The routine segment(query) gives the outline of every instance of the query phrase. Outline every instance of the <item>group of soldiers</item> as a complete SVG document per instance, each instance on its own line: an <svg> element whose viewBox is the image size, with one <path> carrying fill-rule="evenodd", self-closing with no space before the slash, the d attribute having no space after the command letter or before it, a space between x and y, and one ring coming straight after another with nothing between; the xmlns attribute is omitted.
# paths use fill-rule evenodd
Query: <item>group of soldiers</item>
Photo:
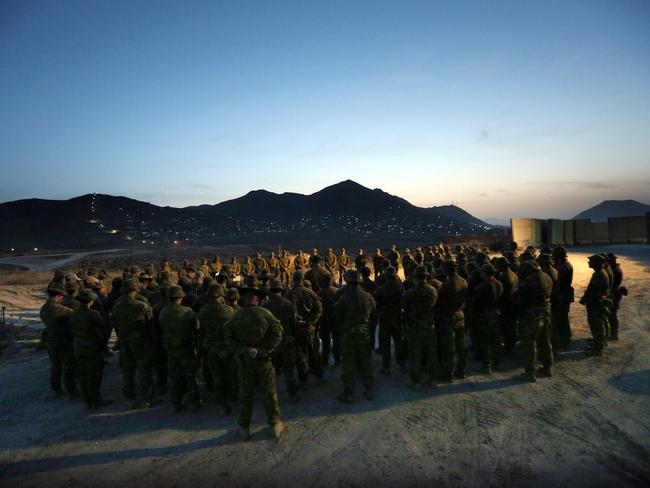
<svg viewBox="0 0 650 488"><path fill-rule="evenodd" d="M299 402L311 375L316 386L326 383L325 367L341 365L342 390L337 399L344 403L353 403L356 384L360 379L366 400L375 398L372 351L381 354L381 374L390 375L394 363L415 390L464 377L472 351L489 375L519 342L524 356L524 372L514 378L534 383L539 375L551 377L554 353L570 344L569 307L574 300L573 271L564 248L528 248L519 255L516 242L498 256L473 247L430 246L400 253L394 244L384 256L379 248L370 256L360 250L352 260L343 248L337 255L330 248L322 258L316 248L308 255L300 251L293 257L285 251L246 258L241 266L235 257L224 265L218 256L211 262L204 258L195 267L187 260L175 271L166 259L156 268L151 264L127 268L107 286L108 272L89 267L67 275L58 270L47 290L49 297L41 310L51 364L51 387L57 397L63 394L61 381L70 397L81 397L91 409L112 403L101 395L102 377L113 329L118 337L111 350L118 351L123 377L123 396L133 401L133 408L151 407L167 392L176 413L189 406L194 412L204 405L196 380L199 372L221 415L229 415L232 403L239 403L239 425L243 439L249 437L255 387L260 387L269 425L278 439L283 432L276 387L276 372L283 374L290 403ZM593 341L585 353L601 356L609 340L618 340L618 310L621 297L626 294L621 270L613 254L590 256L593 275L580 303L586 305Z"/></svg>

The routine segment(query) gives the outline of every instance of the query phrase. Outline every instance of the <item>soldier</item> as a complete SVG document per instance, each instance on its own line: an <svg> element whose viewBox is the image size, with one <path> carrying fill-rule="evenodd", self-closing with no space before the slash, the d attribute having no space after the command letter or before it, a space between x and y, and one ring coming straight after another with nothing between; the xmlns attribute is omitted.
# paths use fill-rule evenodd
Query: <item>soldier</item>
<svg viewBox="0 0 650 488"><path fill-rule="evenodd" d="M396 361L399 366L402 373L406 372L404 344L402 321L402 300L404 292L402 285L398 277L395 268L390 266L386 268L384 276L386 280L385 284L379 287L374 294L376 302L379 325L379 342L382 359L382 367L380 372L385 375L390 375L391 355L391 338L395 345L395 351Z"/></svg>
<svg viewBox="0 0 650 488"><path fill-rule="evenodd" d="M537 359L539 355L543 366L541 373L550 378L553 359L552 348L549 335L550 323L550 300L552 289L552 282L550 277L540 269L539 265L533 261L526 261L521 264L520 271L519 301L520 313L520 331L524 357L525 373L515 376L516 380L536 382Z"/></svg>
<svg viewBox="0 0 650 488"><path fill-rule="evenodd" d="M319 255L315 255L310 258L310 264L311 268L305 273L304 278L306 280L311 281L313 292L318 293L320 289L324 284L324 279L329 273L326 269L321 266L322 259Z"/></svg>
<svg viewBox="0 0 650 488"><path fill-rule="evenodd" d="M192 309L181 304L184 293L180 286L174 285L169 287L168 294L169 304L161 310L159 319L164 335L165 347L167 355L170 380L170 399L176 414L183 409L183 398L186 392L194 412L198 411L202 405L198 392L196 381L196 373L198 365L198 359L196 351L196 344L198 336L199 323L197 315Z"/></svg>
<svg viewBox="0 0 650 488"><path fill-rule="evenodd" d="M210 269L212 276L217 276L220 272L222 268L222 264L221 261L220 256L215 256L213 260L210 264Z"/></svg>
<svg viewBox="0 0 650 488"><path fill-rule="evenodd" d="M551 263L551 257L549 253L544 252L539 255L537 261L540 266L541 270L551 278L552 284L552 288L550 301L551 305L549 335L554 352L556 354L557 342L557 338L555 335L556 325L553 318L557 315L558 296L559 292L558 285L558 272Z"/></svg>
<svg viewBox="0 0 650 488"><path fill-rule="evenodd" d="M367 257L365 254L363 249L359 249L357 254L354 259L354 264L356 269L360 271L361 269L367 265Z"/></svg>
<svg viewBox="0 0 650 488"><path fill-rule="evenodd" d="M312 252L309 257L308 263L311 267L316 260L317 259L319 263L322 259L318 253L318 249L314 248L313 250L312 248Z"/></svg>
<svg viewBox="0 0 650 488"><path fill-rule="evenodd" d="M316 293L303 286L303 275L300 270L296 270L293 275L293 287L287 293L285 298L293 302L295 307L298 321L294 336L297 359L297 366L299 379L304 386L306 382L310 371L316 376L316 384L320 385L325 383L321 357L316 346L316 325L322 313L322 304Z"/></svg>
<svg viewBox="0 0 650 488"><path fill-rule="evenodd" d="M76 298L79 292L79 284L75 281L66 281L65 287L66 295L61 302L62 305L75 310L80 307L80 302Z"/></svg>
<svg viewBox="0 0 650 488"><path fill-rule="evenodd" d="M416 250L414 257L415 262L418 266L424 263L424 254L421 247L417 245Z"/></svg>
<svg viewBox="0 0 650 488"><path fill-rule="evenodd" d="M342 284L345 273L349 266L349 257L346 252L346 248L341 248L340 253L338 257L339 279L339 285Z"/></svg>
<svg viewBox="0 0 650 488"><path fill-rule="evenodd" d="M587 307L587 316L593 339L593 345L584 352L588 355L597 356L602 356L603 350L606 346L606 323L609 313L608 306L609 302L608 295L610 287L609 280L606 272L603 267L605 259L600 255L594 255L589 258L589 265L594 271L586 290L579 303Z"/></svg>
<svg viewBox="0 0 650 488"><path fill-rule="evenodd" d="M128 279L123 282L123 294L113 308L113 317L121 346L120 351L120 361L123 371L123 396L128 399L134 400L133 408L140 408L144 401L144 406L148 408L153 405L152 373L154 344L153 339L153 310L147 302L137 298L139 288L136 279ZM138 374L141 400L137 399L135 387L135 376L136 370Z"/></svg>
<svg viewBox="0 0 650 488"><path fill-rule="evenodd" d="M335 276L336 271L337 272L338 268L337 263L338 265L337 257L334 253L332 248L329 248L325 257L325 267L331 276Z"/></svg>
<svg viewBox="0 0 650 488"><path fill-rule="evenodd" d="M51 364L50 369L50 385L57 399L62 396L61 382L62 376L64 385L68 394L71 399L79 396L76 386L75 377L75 368L73 336L68 317L73 313L73 309L62 305L62 301L67 293L65 287L60 283L53 283L48 290L48 299L40 311L40 318L47 330L47 347Z"/></svg>
<svg viewBox="0 0 650 488"><path fill-rule="evenodd" d="M267 264L265 259L263 258L261 253L256 253L256 257L253 261L254 268L254 272L259 275L259 274L263 269L267 268Z"/></svg>
<svg viewBox="0 0 650 488"><path fill-rule="evenodd" d="M622 297L627 295L627 289L622 286L623 273L619 263L617 263L617 257L612 253L607 253L606 258L610 266L612 273L612 284L611 288L612 292L612 304L608 319L610 326L610 331L609 340L618 341L619 339L618 334L619 326L618 311Z"/></svg>
<svg viewBox="0 0 650 488"><path fill-rule="evenodd" d="M98 311L92 309L93 303L97 298L96 294L89 290L82 290L78 297L81 307L71 314L69 319L71 328L74 335L74 350L82 398L89 408L94 409L109 405L114 402L106 399L102 399L100 391L101 387L104 367L103 346L106 324L104 319Z"/></svg>
<svg viewBox="0 0 650 488"><path fill-rule="evenodd" d="M231 257L230 264L230 279L233 279L241 274L242 270L241 269L241 265L238 261L236 257Z"/></svg>
<svg viewBox="0 0 650 488"><path fill-rule="evenodd" d="M491 264L483 264L480 270L481 280L473 296L474 309L478 315L477 316L480 350L481 359L486 373L491 375L493 368L497 367L501 360L503 353L503 345L500 330L500 317L499 302L503 292L503 285L496 278L496 271Z"/></svg>
<svg viewBox="0 0 650 488"><path fill-rule="evenodd" d="M400 264L401 262L400 254L397 250L397 246L394 244L391 245L391 250L387 256L390 262L390 265L395 268L399 275Z"/></svg>
<svg viewBox="0 0 650 488"><path fill-rule="evenodd" d="M47 289L50 289L55 283L63 285L65 285L65 275L63 271L59 269L55 270L53 278L48 285Z"/></svg>
<svg viewBox="0 0 650 488"><path fill-rule="evenodd" d="M228 289L226 293L226 302L235 312L241 308L239 303L240 297L239 292L237 288L233 287Z"/></svg>
<svg viewBox="0 0 650 488"><path fill-rule="evenodd" d="M411 269L415 269L416 265L414 260L411 254L410 249L406 248L402 257L402 266L404 270L405 275L407 274L411 274Z"/></svg>
<svg viewBox="0 0 650 488"><path fill-rule="evenodd" d="M285 428L280 419L279 403L276 391L275 372L272 363L272 354L281 343L283 334L281 322L268 310L259 306L261 294L253 278L242 289L244 305L225 325L225 343L235 355L238 361L239 397L240 412L238 422L242 439L247 440L250 436L250 425L254 396L255 385L257 381L264 396L264 403L268 423L273 429L275 436L279 439Z"/></svg>
<svg viewBox="0 0 650 488"><path fill-rule="evenodd" d="M244 278L254 273L255 273L255 265L252 260L250 256L246 256L244 264L243 264L241 269L241 273Z"/></svg>
<svg viewBox="0 0 650 488"><path fill-rule="evenodd" d="M555 267L558 271L557 292L557 300L556 305L553 311L555 329L554 333L557 343L557 348L568 348L572 333L569 318L570 305L574 300L574 288L572 287L573 273L573 268L571 264L567 259L567 250L563 247L559 246L554 249L552 254Z"/></svg>
<svg viewBox="0 0 650 488"><path fill-rule="evenodd" d="M322 345L322 363L324 367L328 366L329 362L330 353L332 353L336 365L341 365L340 332L336 322L334 307L337 299L336 293L337 289L332 284L333 279L331 275L326 275L323 280L323 285L318 294L322 304L323 311L319 323L319 333Z"/></svg>
<svg viewBox="0 0 650 488"><path fill-rule="evenodd" d="M362 279L360 286L373 297L377 289L377 285L370 277L372 272L368 266L364 265L363 267L357 270L360 272ZM379 348L377 346L377 328L378 322L376 313L369 318L369 332L372 351L379 352Z"/></svg>
<svg viewBox="0 0 650 488"><path fill-rule="evenodd" d="M210 266L208 263L208 259L204 257L200 258L200 263L199 270L202 274L204 278L208 276L210 276L211 271L212 271Z"/></svg>
<svg viewBox="0 0 650 488"><path fill-rule="evenodd" d="M368 321L375 312L375 303L373 298L359 286L361 279L357 269L350 269L345 273L346 291L340 297L335 306L337 321L340 325L342 333L342 369L343 392L337 396L338 400L344 403L352 403L357 375L361 378L364 388L364 397L371 401L374 397L374 380L372 370L372 354L368 329Z"/></svg>
<svg viewBox="0 0 650 488"><path fill-rule="evenodd" d="M213 380L216 401L220 407L219 413L223 416L229 414L231 410L229 403L229 396L236 391L236 387L233 383L236 377L236 369L233 356L226 346L225 341L225 324L235 313L233 309L225 303L225 293L221 287L212 287L208 293L210 301L197 313L203 338L202 345L206 351L206 355Z"/></svg>
<svg viewBox="0 0 650 488"><path fill-rule="evenodd" d="M160 299L154 306L152 311L154 319L153 334L153 368L155 372L155 386L157 391L161 394L167 393L168 366L167 361L167 356L164 344L164 332L159 320L161 310L169 304L169 300L167 294L170 284L168 281L163 281L159 286Z"/></svg>
<svg viewBox="0 0 650 488"><path fill-rule="evenodd" d="M296 327L296 312L295 305L290 301L282 297L284 288L279 280L275 279L270 283L270 295L269 300L262 306L268 310L280 321L283 331L283 336L280 349L281 361L290 403L295 403L299 401L298 390L298 383L296 379L296 360L294 346L294 335Z"/></svg>
<svg viewBox="0 0 650 488"><path fill-rule="evenodd" d="M419 266L414 269L414 286L405 293L403 300L403 317L405 324L408 349L408 354L410 361L410 369L411 386L415 391L420 391L421 387L420 383L422 371L423 356L425 356L428 370L429 382L433 383L438 375L438 366L436 334L434 328L435 305L437 300L437 290L426 283L428 272L426 266Z"/></svg>
<svg viewBox="0 0 650 488"><path fill-rule="evenodd" d="M500 330L504 343L505 354L509 355L512 354L517 340L517 296L519 284L518 276L511 269L508 261L504 256L496 260L497 278L501 283L503 288L503 293L498 303L500 314Z"/></svg>
<svg viewBox="0 0 650 488"><path fill-rule="evenodd" d="M305 265L305 258L302 250L299 250L297 254L294 259L294 269L302 271L304 269Z"/></svg>
<svg viewBox="0 0 650 488"><path fill-rule="evenodd" d="M374 276L374 280L376 281L378 277L382 272L382 265L384 258L384 257L381 253L381 249L377 248L373 257L372 260Z"/></svg>
<svg viewBox="0 0 650 488"><path fill-rule="evenodd" d="M279 260L279 277L281 282L283 286L289 286L289 273L291 266L291 259L286 250L283 250L281 256Z"/></svg>
<svg viewBox="0 0 650 488"><path fill-rule="evenodd" d="M443 263L443 268L446 272L447 276L439 291L436 307L436 327L439 331L442 374L442 380L449 383L453 382L454 375L458 378L464 378L468 361L467 344L465 329L464 309L467 293L467 281L457 274L455 262L448 260ZM458 359L454 365L456 355Z"/></svg>
<svg viewBox="0 0 650 488"><path fill-rule="evenodd" d="M424 256L424 260L426 263L433 262L435 256L434 255L433 248L430 244L427 248L426 252Z"/></svg>
<svg viewBox="0 0 650 488"><path fill-rule="evenodd" d="M267 266L272 278L276 277L278 275L279 271L279 260L276 256L274 252L271 252L271 253L267 261Z"/></svg>

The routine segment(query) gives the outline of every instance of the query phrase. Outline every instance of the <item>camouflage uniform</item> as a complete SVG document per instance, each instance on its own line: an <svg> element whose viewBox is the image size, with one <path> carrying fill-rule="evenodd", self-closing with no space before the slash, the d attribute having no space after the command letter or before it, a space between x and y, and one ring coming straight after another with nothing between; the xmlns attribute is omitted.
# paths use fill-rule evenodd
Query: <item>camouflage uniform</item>
<svg viewBox="0 0 650 488"><path fill-rule="evenodd" d="M552 348L550 340L550 300L552 289L552 280L540 269L538 264L532 261L522 263L520 270L521 279L519 290L520 326L520 332L524 358L525 373L516 378L535 382L538 356L540 358L546 374L550 375L553 359Z"/></svg>
<svg viewBox="0 0 650 488"><path fill-rule="evenodd" d="M282 367L282 371L285 377L287 391L291 400L295 400L298 392L298 383L296 377L296 357L294 347L294 335L296 327L296 310L293 303L279 295L272 294L269 299L263 306L273 314L281 323L283 330L283 336L280 351ZM272 292L278 290L281 285L279 281L275 280L273 281L270 288Z"/></svg>
<svg viewBox="0 0 650 488"><path fill-rule="evenodd" d="M304 256L300 250L299 253L295 256L294 261L294 269L297 270L303 270L305 266L305 260Z"/></svg>
<svg viewBox="0 0 650 488"><path fill-rule="evenodd" d="M159 288L160 294L160 300L153 308L154 325L153 326L153 337L154 341L153 350L153 366L155 373L155 385L158 392L163 393L167 393L168 367L167 355L164 344L164 332L159 320L161 310L169 304L167 293L170 286L168 282L162 282Z"/></svg>
<svg viewBox="0 0 650 488"><path fill-rule="evenodd" d="M61 394L61 383L62 377L67 392L72 395L76 394L75 367L73 337L69 322L69 317L73 313L72 309L61 304L50 297L40 310L40 318L47 330L47 347L51 364L50 371L50 384L53 391L57 394ZM60 289L59 294L64 295L66 289Z"/></svg>
<svg viewBox="0 0 650 488"><path fill-rule="evenodd" d="M251 420L255 385L257 381L264 396L264 405L269 425L274 425L280 421L279 403L276 391L275 373L271 359L271 354L281 344L283 331L281 323L267 309L254 305L242 307L225 325L225 339L227 347L234 353L238 361L239 395L240 412L238 422L240 427L248 428ZM253 359L248 351L248 347L257 349L257 354Z"/></svg>
<svg viewBox="0 0 650 488"><path fill-rule="evenodd" d="M453 263L447 263L446 267L448 276L439 290L436 308L436 327L439 331L441 360L442 378L446 381L452 381L454 373L457 377L463 377L468 362L467 341L465 330L464 310L467 293L467 281L459 276ZM456 355L458 359L454 365Z"/></svg>
<svg viewBox="0 0 650 488"><path fill-rule="evenodd" d="M349 266L349 256L346 254L345 249L342 249L337 259L338 263L339 279L339 285L341 285L343 281L344 275Z"/></svg>
<svg viewBox="0 0 650 488"><path fill-rule="evenodd" d="M612 304L608 319L610 326L610 331L609 340L618 340L619 321L618 316L618 312L621 300L624 295L627 294L627 289L622 287L623 273L620 266L616 261L616 256L610 253L607 255L612 273L613 279L611 288L612 292Z"/></svg>
<svg viewBox="0 0 650 488"><path fill-rule="evenodd" d="M389 267L385 271L386 283L378 288L375 293L375 297L379 322L379 344L382 357L382 372L387 374L390 370L391 358L391 338L395 345L395 354L397 363L403 371L405 367L405 350L402 322L402 300L404 292L402 285L397 276L395 268Z"/></svg>
<svg viewBox="0 0 650 488"><path fill-rule="evenodd" d="M602 350L606 347L607 336L606 335L606 324L609 313L609 300L608 295L610 286L608 276L606 272L603 268L603 258L598 255L590 256L590 265L594 271L586 290L580 302L587 307L587 315L588 321L593 338L593 348L594 354L598 355L602 354Z"/></svg>
<svg viewBox="0 0 650 488"><path fill-rule="evenodd" d="M426 362L430 381L434 381L438 375L437 340L434 328L435 306L437 299L437 290L426 283L427 272L425 267L421 266L414 271L417 279L413 287L406 292L403 299L403 315L405 324L410 364L409 373L414 387L419 388L422 371L422 363Z"/></svg>
<svg viewBox="0 0 650 488"><path fill-rule="evenodd" d="M303 383L307 381L308 375L311 370L319 381L323 378L323 372L322 359L316 346L316 326L322 313L322 304L316 293L306 288L294 278L294 287L286 294L285 298L293 302L298 318L298 323L294 335L297 360L298 375L301 382Z"/></svg>
<svg viewBox="0 0 650 488"><path fill-rule="evenodd" d="M69 316L70 326L74 335L74 347L76 363L79 378L81 397L90 407L98 407L102 402L100 391L104 368L103 343L106 326L105 319L95 310L89 310L86 304L82 306ZM97 298L95 294L84 291L82 295L83 301L87 303Z"/></svg>
<svg viewBox="0 0 650 488"><path fill-rule="evenodd" d="M129 399L136 399L135 382L135 372L138 371L139 385L142 399L150 403L153 395L152 380L153 353L154 349L153 334L153 310L145 300L134 298L127 294L122 296L116 303L113 309L113 316L121 345L120 354L120 361L123 371L123 395ZM127 292L137 286L132 280L126 280L124 288Z"/></svg>
<svg viewBox="0 0 650 488"><path fill-rule="evenodd" d="M188 398L196 410L201 406L196 379L196 374L198 366L198 358L196 349L199 325L198 317L192 309L175 302L184 295L178 286L171 286L168 292L170 303L161 310L159 320L164 332L165 348L167 353L170 382L170 400L177 410L183 405L183 397L187 392Z"/></svg>
<svg viewBox="0 0 650 488"><path fill-rule="evenodd" d="M477 314L480 350L482 363L488 372L499 364L502 358L504 348L500 331L500 318L499 301L503 292L503 285L494 277L495 271L491 264L485 264L481 269L483 280L477 287L473 297L474 303L474 308Z"/></svg>
<svg viewBox="0 0 650 488"><path fill-rule="evenodd" d="M210 371L212 375L216 401L229 412L229 400L237 398L236 372L236 364L232 352L227 349L225 342L225 324L235 313L231 307L220 301L215 301L207 304L199 310L198 317L203 337L202 346L206 351L206 355ZM220 297L225 300L225 294L221 288L213 288L209 293L212 300Z"/></svg>
<svg viewBox="0 0 650 488"><path fill-rule="evenodd" d="M291 259L285 251L283 251L282 256L279 260L279 277L283 285L286 286L289 284L289 273L291 266Z"/></svg>
<svg viewBox="0 0 650 488"><path fill-rule="evenodd" d="M337 265L338 263L337 256L334 254L332 249L329 249L325 257L325 267L331 276L335 276L338 267Z"/></svg>
<svg viewBox="0 0 650 488"><path fill-rule="evenodd" d="M318 294L322 304L323 311L319 323L319 332L322 344L322 359L323 365L327 366L329 362L330 353L332 353L336 365L341 364L341 356L340 331L337 326L334 307L337 299L336 293L337 289L331 285L331 277L329 284L321 289Z"/></svg>
<svg viewBox="0 0 650 488"><path fill-rule="evenodd" d="M341 328L342 340L342 369L343 393L339 396L339 400L348 403L352 401L357 375L361 378L365 391L366 398L370 399L374 397L373 389L374 381L372 370L372 351L370 347L368 328L369 319L375 312L375 302L371 295L366 292L359 285L360 278L356 270L349 270L346 274L347 289L340 297L335 306L336 319Z"/></svg>
<svg viewBox="0 0 650 488"><path fill-rule="evenodd" d="M574 302L574 288L572 287L573 275L573 268L570 262L566 258L566 250L563 248L555 248L553 254L555 266L558 272L558 280L557 284L558 288L557 301L556 305L553 311L554 317L554 323L556 328L555 335L558 347L568 347L572 335L569 317L570 307L571 303Z"/></svg>
<svg viewBox="0 0 650 488"><path fill-rule="evenodd" d="M501 258L497 263L498 274L497 278L502 285L503 291L498 303L501 316L500 332L503 338L505 351L506 354L511 354L514 350L517 339L517 308L516 303L519 284L519 278L511 269L508 262L505 258Z"/></svg>

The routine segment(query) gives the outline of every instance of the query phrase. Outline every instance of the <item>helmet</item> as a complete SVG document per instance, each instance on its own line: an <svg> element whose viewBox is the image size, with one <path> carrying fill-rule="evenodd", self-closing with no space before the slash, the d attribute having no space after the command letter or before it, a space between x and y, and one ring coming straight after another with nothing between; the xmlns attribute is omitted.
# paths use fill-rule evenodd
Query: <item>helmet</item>
<svg viewBox="0 0 650 488"><path fill-rule="evenodd" d="M93 301L97 300L97 295L91 290L87 289L83 289L79 294L77 298L80 302L85 303L89 303Z"/></svg>
<svg viewBox="0 0 650 488"><path fill-rule="evenodd" d="M175 299L182 298L186 295L185 294L180 286L176 285L173 285L169 287L168 292L167 294L169 299Z"/></svg>
<svg viewBox="0 0 650 488"><path fill-rule="evenodd" d="M67 295L66 287L63 284L54 282L48 289L48 293L53 294L58 294L63 296Z"/></svg>
<svg viewBox="0 0 650 488"><path fill-rule="evenodd" d="M351 268L346 271L345 276L345 281L349 284L358 283L362 280L359 273L355 268Z"/></svg>
<svg viewBox="0 0 650 488"><path fill-rule="evenodd" d="M270 291L274 292L277 291L283 291L284 287L279 279L273 279L270 283Z"/></svg>
<svg viewBox="0 0 650 488"><path fill-rule="evenodd" d="M388 277L395 277L397 276L397 272L396 270L393 266L389 266L385 269L384 274Z"/></svg>
<svg viewBox="0 0 650 488"><path fill-rule="evenodd" d="M420 265L415 268L415 272L414 273L415 277L420 278L427 277L429 274L428 270L425 265Z"/></svg>

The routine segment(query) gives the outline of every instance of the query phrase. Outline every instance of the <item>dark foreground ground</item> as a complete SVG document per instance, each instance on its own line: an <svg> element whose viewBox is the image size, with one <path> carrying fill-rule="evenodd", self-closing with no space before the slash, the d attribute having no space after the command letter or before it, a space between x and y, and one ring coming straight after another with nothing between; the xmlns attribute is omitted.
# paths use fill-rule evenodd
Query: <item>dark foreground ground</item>
<svg viewBox="0 0 650 488"><path fill-rule="evenodd" d="M184 486L188 485L329 486L609 486L648 486L650 482L650 275L650 246L615 247L626 274L625 285L631 290L621 309L622 341L611 344L605 358L588 358L582 354L588 335L584 308L574 303L572 316L576 339L571 350L559 353L554 377L522 385L510 379L521 364L519 358L507 361L491 378L481 374L475 362L467 380L417 393L408 389L406 377L394 372L389 379L377 374L377 398L369 403L358 394L356 404L343 406L334 399L340 388L338 367L327 369L328 385L310 388L300 405L289 406L281 377L279 388L283 419L289 424L287 433L278 444L265 426L261 403L256 404L252 440L239 442L233 416L218 418L213 404L196 414L173 415L167 401L145 411L129 410L128 403L119 397L121 381L116 358L110 358L103 392L117 402L102 412L89 412L81 403L53 399L48 389L48 361L45 353L26 347L8 348L0 358L0 486ZM576 295L580 296L589 276L585 258L594 250L581 249L569 255L576 268ZM17 285L3 293L18 296L24 291ZM35 303L26 303L25 317L31 317Z"/></svg>

